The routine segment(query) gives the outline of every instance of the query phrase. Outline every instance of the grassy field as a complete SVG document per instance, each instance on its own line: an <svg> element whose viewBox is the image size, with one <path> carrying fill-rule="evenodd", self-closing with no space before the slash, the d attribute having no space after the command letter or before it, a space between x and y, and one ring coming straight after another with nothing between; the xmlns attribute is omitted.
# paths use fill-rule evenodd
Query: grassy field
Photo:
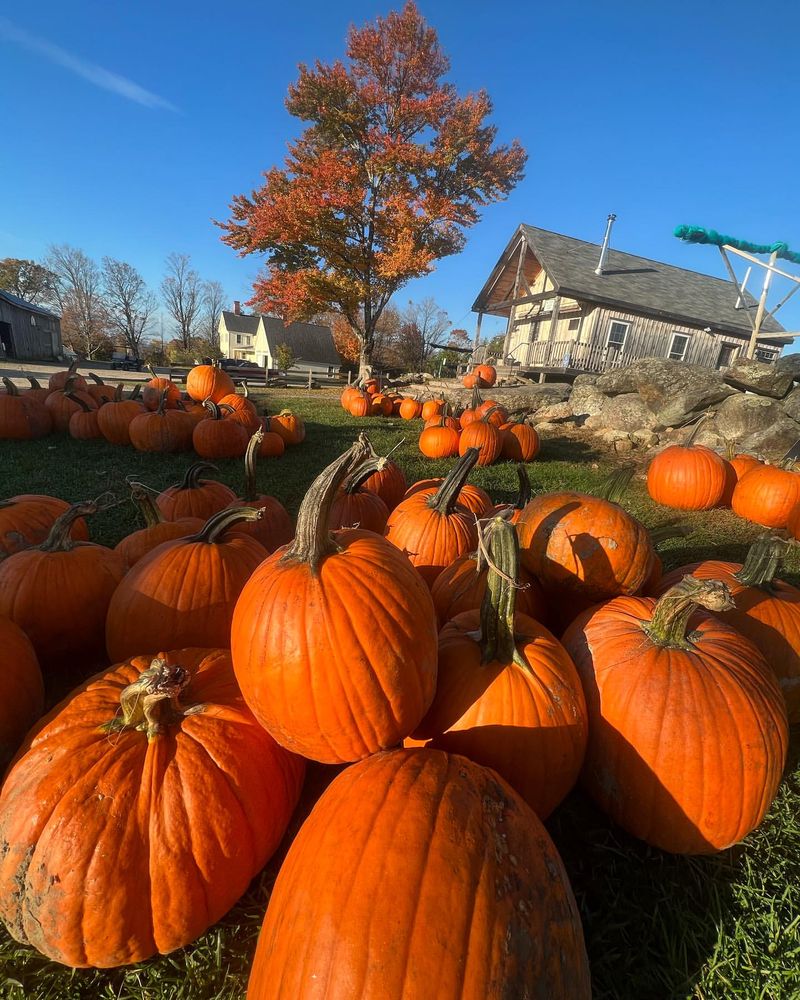
<svg viewBox="0 0 800 1000"><path fill-rule="evenodd" d="M648 848L612 826L577 790L547 824L563 855L582 914L597 999L658 1000L673 998L784 1000L800 995L800 735L795 731L784 783L766 822L743 845L708 858L676 858ZM249 963L280 857L276 858L227 917L191 947L130 969L105 972L68 970L48 962L31 949L20 947L0 930L0 997L15 1000L233 1000L244 997ZM177 481L190 460L187 456L149 456L99 443L47 438L37 443L0 444L2 494L47 492L75 502L110 492L121 502L92 520L92 539L111 545L139 525L126 493L125 476L133 476L158 489ZM306 418L307 441L280 459L261 462L258 486L282 500L294 514L313 476L352 442L357 429L365 428L381 454L405 438L396 455L409 481L442 474L450 463L425 461L416 450L418 427L399 420L353 420L323 393L299 393L290 400L279 394L263 394L271 412L289 404ZM693 534L667 543L663 553L667 568L712 555L739 560L758 529L724 510L687 516ZM535 489L570 488L591 491L611 469L610 460L584 441L564 439L545 442L541 455L529 468ZM510 500L516 492L516 474L511 464L476 470L472 478L497 500ZM658 525L670 515L650 502L638 478L622 503L649 525ZM316 765L312 767L294 829L335 770ZM240 462L219 462L220 478L236 489L241 485Z"/></svg>

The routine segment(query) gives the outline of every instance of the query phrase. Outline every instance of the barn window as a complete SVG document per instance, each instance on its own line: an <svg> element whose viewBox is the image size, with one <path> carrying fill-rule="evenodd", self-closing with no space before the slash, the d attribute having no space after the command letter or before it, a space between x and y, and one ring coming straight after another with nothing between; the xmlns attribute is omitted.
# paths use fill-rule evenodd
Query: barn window
<svg viewBox="0 0 800 1000"><path fill-rule="evenodd" d="M30 318L31 326L36 326L36 319L35 315L31 315Z"/></svg>
<svg viewBox="0 0 800 1000"><path fill-rule="evenodd" d="M570 332L574 332L578 330L580 326L580 318L569 319L567 330Z"/></svg>
<svg viewBox="0 0 800 1000"><path fill-rule="evenodd" d="M669 359L681 361L685 360L690 340L689 334L683 334L675 332L673 334L668 355Z"/></svg>
<svg viewBox="0 0 800 1000"><path fill-rule="evenodd" d="M623 350L630 327L630 323L617 321L612 321L610 325L607 342L608 350L620 352Z"/></svg>

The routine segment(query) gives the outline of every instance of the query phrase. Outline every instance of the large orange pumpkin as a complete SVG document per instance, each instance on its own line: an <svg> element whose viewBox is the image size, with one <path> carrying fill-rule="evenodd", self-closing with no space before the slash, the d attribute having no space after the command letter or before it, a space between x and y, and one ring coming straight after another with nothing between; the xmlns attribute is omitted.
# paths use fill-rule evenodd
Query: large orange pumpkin
<svg viewBox="0 0 800 1000"><path fill-rule="evenodd" d="M145 522L145 527L128 534L116 545L115 550L123 559L126 571L146 555L164 542L188 536L202 530L204 522L200 518L188 517L173 521L167 521L154 501L151 493L143 484L131 481L129 485L133 502L141 514Z"/></svg>
<svg viewBox="0 0 800 1000"><path fill-rule="evenodd" d="M13 553L44 542L58 517L69 510L69 504L63 500L43 495L20 495L0 501L0 560ZM86 541L89 537L85 521L80 518L72 522L69 534L74 541Z"/></svg>
<svg viewBox="0 0 800 1000"><path fill-rule="evenodd" d="M399 414L403 420L411 420L421 417L422 411L422 405L420 401L411 397L407 397L401 401L399 409Z"/></svg>
<svg viewBox="0 0 800 1000"><path fill-rule="evenodd" d="M229 530L239 521L254 520L261 516L255 508L236 507L213 514L201 530L195 534L164 542L141 559L130 569L113 594L106 619L106 644L110 661L115 662L142 652L154 653L170 643L181 647L190 642L206 647L227 648L234 607L244 585L267 553L255 539Z"/></svg>
<svg viewBox="0 0 800 1000"><path fill-rule="evenodd" d="M462 757L426 748L381 753L344 770L327 788L290 847L273 889L250 976L247 1000L334 1000L516 1000L536 996L550 1000L589 1000L591 989L580 919L561 860L544 827L526 803L498 775Z"/></svg>
<svg viewBox="0 0 800 1000"><path fill-rule="evenodd" d="M185 648L152 658L139 656L89 680L47 717L7 776L0 797L0 916L14 939L33 946L54 961L77 967L112 967L142 961L159 953L168 953L193 941L231 908L279 845L300 794L304 763L275 744L247 710L235 681L227 651Z"/></svg>
<svg viewBox="0 0 800 1000"><path fill-rule="evenodd" d="M647 489L652 499L668 507L689 510L705 510L717 506L723 499L727 481L725 462L720 456L706 447L671 445L653 457L647 472Z"/></svg>
<svg viewBox="0 0 800 1000"><path fill-rule="evenodd" d="M661 849L676 853L699 854L722 850L738 842L761 822L779 785L788 747L786 710L777 679L753 643L714 617L691 618L697 606L716 612L732 609L729 589L721 581L701 581L688 576L658 600L622 596L586 612L571 625L562 640L581 674L589 715L589 740L583 777L587 790L612 819L632 834Z"/></svg>
<svg viewBox="0 0 800 1000"><path fill-rule="evenodd" d="M459 502L459 494L466 478L478 459L478 449L472 448L463 455L440 485L419 489L409 495L392 511L387 526L386 538L394 545L405 552L429 588L442 570L462 554L476 550L478 537L474 514Z"/></svg>
<svg viewBox="0 0 800 1000"><path fill-rule="evenodd" d="M792 469L763 465L759 465L745 472L734 489L731 504L735 513L746 519L768 527L785 528L793 508L800 502L800 474Z"/></svg>
<svg viewBox="0 0 800 1000"><path fill-rule="evenodd" d="M245 487L242 497L236 499L230 507L250 507L258 509L262 515L256 520L244 520L233 526L233 531L249 535L256 539L264 548L267 554L290 542L294 536L294 525L288 512L281 502L271 495L259 493L256 474L257 458L260 454L264 438L278 437L259 428L251 437L245 453ZM278 438L282 445L282 439Z"/></svg>
<svg viewBox="0 0 800 1000"><path fill-rule="evenodd" d="M422 418L426 422L444 413L447 405L444 399L438 398L434 398L423 402L421 414Z"/></svg>
<svg viewBox="0 0 800 1000"><path fill-rule="evenodd" d="M260 722L283 745L310 758L329 763L353 761L400 742L416 727L433 699L436 675L436 624L430 593L404 555L376 533L349 529L331 535L328 529L329 510L343 481L365 458L368 450L361 440L317 477L300 506L294 543L263 561L246 585L236 606L231 636L234 665L244 696Z"/></svg>
<svg viewBox="0 0 800 1000"><path fill-rule="evenodd" d="M201 403L208 399L215 403L220 402L224 396L235 393L235 385L232 378L223 369L213 365L200 365L192 368L187 375L186 384L186 392L192 399Z"/></svg>
<svg viewBox="0 0 800 1000"><path fill-rule="evenodd" d="M138 398L138 385L132 395L128 399L123 399L123 387L121 382L117 387L111 400L100 408L97 412L97 423L101 434L110 443L118 445L127 445L131 444L129 427L132 420L144 412L144 406Z"/></svg>
<svg viewBox="0 0 800 1000"><path fill-rule="evenodd" d="M104 438L98 424L99 409L88 405L79 395L66 392L66 397L77 402L80 409L73 413L69 422L68 429L71 437L78 440L96 440Z"/></svg>
<svg viewBox="0 0 800 1000"><path fill-rule="evenodd" d="M371 409L370 397L365 393L359 392L358 394L350 397L348 407L348 411L352 416L359 417L364 417L370 415Z"/></svg>
<svg viewBox="0 0 800 1000"><path fill-rule="evenodd" d="M0 616L0 770L4 770L19 747L28 731L44 710L44 683L35 650L25 633L12 620Z"/></svg>
<svg viewBox="0 0 800 1000"><path fill-rule="evenodd" d="M482 387L491 387L495 385L497 378L497 373L495 368L490 365L483 364L475 367L474 372Z"/></svg>
<svg viewBox="0 0 800 1000"><path fill-rule="evenodd" d="M471 512L481 517L492 511L494 506L487 492L475 484L464 483L458 493L457 502ZM406 491L404 496L409 497L421 491L435 492L445 481L441 477L416 481Z"/></svg>
<svg viewBox="0 0 800 1000"><path fill-rule="evenodd" d="M148 407L141 413L133 418L127 427L131 443L137 451L147 452L172 453L192 450L192 438L196 423L192 416L183 410L177 408L177 400L171 408L168 404L168 390L164 389L161 393L160 403L156 408Z"/></svg>
<svg viewBox="0 0 800 1000"><path fill-rule="evenodd" d="M459 448L459 432L451 426L446 423L447 418L440 416L427 423L420 435L418 445L420 452L428 458L437 459L451 457L458 454Z"/></svg>
<svg viewBox="0 0 800 1000"><path fill-rule="evenodd" d="M499 457L502 448L503 438L499 430L490 420L495 410L489 409L476 419L468 424L462 432L459 441L459 452L462 456L471 448L479 449L479 456L477 464L483 466L491 464Z"/></svg>
<svg viewBox="0 0 800 1000"><path fill-rule="evenodd" d="M736 607L716 613L718 617L747 638L757 647L778 678L786 703L790 723L800 722L800 590L776 577L782 560L790 543L777 536L766 533L752 545L743 564L716 560L707 560L678 568L667 573L649 593L659 597L688 574L700 580L722 580L730 590Z"/></svg>
<svg viewBox="0 0 800 1000"><path fill-rule="evenodd" d="M211 418L196 423L192 436L193 448L202 459L222 459L243 457L250 437L243 423L225 418L225 404L218 405L209 399L204 402Z"/></svg>
<svg viewBox="0 0 800 1000"><path fill-rule="evenodd" d="M587 714L581 683L566 650L541 624L526 615L516 614L516 582L519 578L519 551L514 527L498 517L489 526L487 547L491 561L480 611L461 613L442 627L439 637L439 662L436 695L430 708L412 737L426 742L427 746L460 754L497 772L522 795L540 819L545 819L574 786L582 765L587 736Z"/></svg>
<svg viewBox="0 0 800 1000"><path fill-rule="evenodd" d="M74 522L97 511L97 503L75 504L57 518L46 540L36 547L19 551L0 562L0 613L15 622L30 638L42 668L63 668L64 664L81 660L90 663L103 655L102 633L109 602L125 571L122 558L113 550L91 542L77 542L69 536Z"/></svg>
<svg viewBox="0 0 800 1000"><path fill-rule="evenodd" d="M540 437L534 428L523 421L513 421L502 424L500 428L501 436L501 452L502 456L516 462L529 462L538 454L540 447Z"/></svg>
<svg viewBox="0 0 800 1000"><path fill-rule="evenodd" d="M187 470L182 481L164 490L157 498L156 503L166 520L177 520L184 517L198 517L205 521L212 515L236 501L236 494L227 486L215 480L201 479L200 475L204 470L217 471L216 467L207 462L199 462L191 465Z"/></svg>

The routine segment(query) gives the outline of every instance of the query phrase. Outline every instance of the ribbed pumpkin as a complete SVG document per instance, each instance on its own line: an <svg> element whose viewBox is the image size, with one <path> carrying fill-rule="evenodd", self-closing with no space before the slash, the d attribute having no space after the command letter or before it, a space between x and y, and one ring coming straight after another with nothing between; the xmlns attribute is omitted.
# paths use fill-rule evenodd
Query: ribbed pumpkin
<svg viewBox="0 0 800 1000"><path fill-rule="evenodd" d="M348 412L355 417L365 417L369 415L371 408L370 397L364 393L357 393L359 394L351 397L348 407Z"/></svg>
<svg viewBox="0 0 800 1000"><path fill-rule="evenodd" d="M444 413L446 406L445 400L438 398L434 398L424 402L422 406L421 417L426 422Z"/></svg>
<svg viewBox="0 0 800 1000"><path fill-rule="evenodd" d="M201 458L210 459L223 459L240 457L244 455L249 439L248 431L242 423L226 419L225 404L217 404L208 399L204 404L211 417L194 425L192 440L194 449Z"/></svg>
<svg viewBox="0 0 800 1000"><path fill-rule="evenodd" d="M57 518L70 509L70 505L65 501L53 497L35 495L20 495L0 501L0 560L13 553L45 541ZM72 522L70 533L71 538L76 541L86 541L89 537L86 523L82 518Z"/></svg>
<svg viewBox="0 0 800 1000"><path fill-rule="evenodd" d="M466 426L462 432L459 441L459 453L462 455L472 448L478 449L479 453L477 464L483 466L491 464L499 457L502 447L503 438L498 429L490 420L494 412L490 409Z"/></svg>
<svg viewBox="0 0 800 1000"><path fill-rule="evenodd" d="M190 398L201 403L208 399L215 403L219 403L224 396L235 393L235 385L232 378L223 369L213 365L199 365L192 368L187 375L186 384L186 391Z"/></svg>
<svg viewBox="0 0 800 1000"><path fill-rule="evenodd" d="M590 604L622 594L635 594L641 590L651 570L654 550L650 537L644 526L614 502L582 493L566 491L535 497L526 507L516 524L525 568L539 580L548 596L552 593L563 606L574 614Z"/></svg>
<svg viewBox="0 0 800 1000"><path fill-rule="evenodd" d="M217 471L216 467L207 462L199 462L191 465L187 470L182 481L164 490L158 497L156 503L166 520L175 520L185 517L198 517L205 521L213 514L228 506L236 501L236 494L227 486L215 480L200 479L202 471Z"/></svg>
<svg viewBox="0 0 800 1000"><path fill-rule="evenodd" d="M731 504L735 513L744 518L767 527L780 528L786 527L790 515L793 509L800 501L800 474L792 469L773 466L760 465L746 472L738 482L734 490Z"/></svg>
<svg viewBox="0 0 800 1000"><path fill-rule="evenodd" d="M67 433L69 429L69 423L73 414L80 411L82 402L91 409L97 409L95 401L87 392L78 389L78 384L74 376L70 376L66 381L64 389L52 392L47 398L44 405L51 415L53 431Z"/></svg>
<svg viewBox="0 0 800 1000"><path fill-rule="evenodd" d="M167 409L172 409L176 407L181 398L181 388L168 378L157 376L152 366L148 366L151 376L150 380L146 383L142 390L142 398L145 408L151 411L156 411L162 406Z"/></svg>
<svg viewBox="0 0 800 1000"><path fill-rule="evenodd" d="M509 414L505 407L494 400L486 400L479 405L476 411L476 415L477 419L481 419L486 418L488 422L498 429L509 421Z"/></svg>
<svg viewBox="0 0 800 1000"><path fill-rule="evenodd" d="M474 514L459 502L459 494L466 478L478 459L478 449L470 449L458 461L440 486L420 489L406 497L391 513L387 526L386 538L393 544L405 552L429 588L443 569L461 555L475 550L478 538Z"/></svg>
<svg viewBox="0 0 800 1000"><path fill-rule="evenodd" d="M77 373L77 369L79 364L79 359L76 358L69 366L67 370L57 372L50 376L48 382L48 388L50 393L64 389L71 378L72 380L71 385L75 391L86 391L87 387L87 383L85 378Z"/></svg>
<svg viewBox="0 0 800 1000"><path fill-rule="evenodd" d="M229 407L227 414L227 419L242 426L246 429L248 438L261 424L261 419L255 405L249 397L249 391L245 380L242 385L242 394L233 392L224 396L219 402L221 408Z"/></svg>
<svg viewBox="0 0 800 1000"><path fill-rule="evenodd" d="M403 420L412 420L421 417L422 411L422 405L420 401L411 397L407 397L401 401L399 409L399 414Z"/></svg>
<svg viewBox="0 0 800 1000"><path fill-rule="evenodd" d="M28 731L44 711L44 683L34 648L24 632L12 621L6 617L0 617L0 769L4 770L16 752Z"/></svg>
<svg viewBox="0 0 800 1000"><path fill-rule="evenodd" d="M561 860L545 829L527 804L496 774L462 757L432 750L412 749L379 754L346 769L326 789L289 849L274 886L258 942L247 993L248 1000L357 1000L520 1000L526 996L554 1000L590 1000L591 986L579 915Z"/></svg>
<svg viewBox="0 0 800 1000"><path fill-rule="evenodd" d="M281 436L269 430L269 417L262 417L259 429L261 434L257 451L258 457L281 457L285 452L285 442Z"/></svg>
<svg viewBox="0 0 800 1000"><path fill-rule="evenodd" d="M761 822L779 785L788 747L786 710L776 677L753 644L716 617L691 617L698 606L717 613L733 608L728 588L719 581L700 581L688 576L658 600L623 596L584 613L570 626L562 640L577 666L584 688L589 716L589 740L582 782L594 799L623 829L660 849L681 854L703 854L724 849L740 841Z"/></svg>
<svg viewBox="0 0 800 1000"><path fill-rule="evenodd" d="M393 409L392 397L382 393L378 393L372 397L372 406L378 408L380 415L387 416L391 416Z"/></svg>
<svg viewBox="0 0 800 1000"><path fill-rule="evenodd" d="M135 482L129 482L132 500L142 516L146 526L124 537L114 549L123 559L126 571L146 555L164 542L194 534L201 530L204 522L200 518L188 517L173 521L166 520L155 503L149 490L142 484Z"/></svg>
<svg viewBox="0 0 800 1000"><path fill-rule="evenodd" d="M369 448L369 457L382 459L376 466L376 471L361 484L363 489L376 493L383 501L390 512L400 503L406 494L407 484L403 471L397 463L388 456L379 457L370 443Z"/></svg>
<svg viewBox="0 0 800 1000"><path fill-rule="evenodd" d="M98 424L99 410L88 405L79 395L66 392L64 396L77 402L80 409L71 415L68 427L69 433L73 439L82 440L96 440L104 438Z"/></svg>
<svg viewBox="0 0 800 1000"><path fill-rule="evenodd" d="M103 654L102 636L107 609L112 596L125 571L122 558L110 548L89 542L75 541L69 535L75 520L98 511L95 503L75 504L57 518L46 540L36 547L19 551L0 562L0 613L15 622L31 640L43 669L60 668L77 661L92 662Z"/></svg>
<svg viewBox="0 0 800 1000"><path fill-rule="evenodd" d="M53 424L51 413L42 402L20 391L10 379L5 376L2 380L6 387L6 391L0 394L0 440L35 440L52 432Z"/></svg>
<svg viewBox="0 0 800 1000"><path fill-rule="evenodd" d="M471 423L478 419L477 411L482 404L482 398L476 385L472 391L470 406L464 409L460 415L459 420L462 430L466 428Z"/></svg>
<svg viewBox="0 0 800 1000"><path fill-rule="evenodd" d="M459 432L452 427L446 425L446 417L438 417L425 426L419 437L418 446L421 453L427 457L436 459L451 457L458 454L459 448Z"/></svg>
<svg viewBox="0 0 800 1000"><path fill-rule="evenodd" d="M517 591L514 582L519 579L519 550L514 527L498 517L489 525L487 548L491 561L480 611L468 611L447 622L440 631L437 688L433 703L412 737L431 747L462 755L497 772L522 795L540 819L545 819L575 785L581 768L587 740L587 716L582 687L574 666L562 645L535 619L515 612Z"/></svg>
<svg viewBox="0 0 800 1000"><path fill-rule="evenodd" d="M345 480L331 507L329 526L331 531L355 527L383 535L390 511L379 495L362 487L363 482L373 474L382 459L376 458L366 460L351 474Z"/></svg>
<svg viewBox="0 0 800 1000"><path fill-rule="evenodd" d="M284 409L278 414L270 418L269 430L280 435L288 446L299 445L305 438L305 428L302 419L290 410Z"/></svg>
<svg viewBox="0 0 800 1000"><path fill-rule="evenodd" d="M481 517L492 511L494 506L490 497L481 487L470 483L464 483L458 493L458 503L474 514ZM421 491L434 492L445 482L443 478L432 478L415 482L407 490L404 496L409 497Z"/></svg>
<svg viewBox="0 0 800 1000"><path fill-rule="evenodd" d="M164 389L161 396L161 401L157 409L147 408L130 422L128 428L131 444L140 452L172 453L191 450L195 426L195 422L189 414L177 408L177 399L171 409L168 404L168 390Z"/></svg>
<svg viewBox="0 0 800 1000"><path fill-rule="evenodd" d="M716 613L718 617L747 638L757 647L778 678L786 703L790 724L800 722L800 590L776 577L789 544L787 540L766 533L752 545L743 564L716 560L707 560L678 568L664 575L650 593L656 597L663 594L688 574L700 580L722 580L730 590L735 607Z"/></svg>
<svg viewBox="0 0 800 1000"><path fill-rule="evenodd" d="M90 372L86 387L86 391L94 400L98 408L113 397L115 388L105 383L96 373Z"/></svg>
<svg viewBox="0 0 800 1000"><path fill-rule="evenodd" d="M471 389L475 388L478 384L478 379L477 375L473 372L463 375L462 382L465 388Z"/></svg>
<svg viewBox="0 0 800 1000"><path fill-rule="evenodd" d="M232 503L230 507L250 507L259 509L261 513L260 519L253 521L245 520L234 526L234 531L250 535L264 547L267 554L292 541L294 534L294 526L288 511L276 498L259 492L257 484L256 471L257 458L261 452L262 437L272 436L265 433L260 427L250 438L245 455L245 486L243 495Z"/></svg>
<svg viewBox="0 0 800 1000"><path fill-rule="evenodd" d="M66 966L116 967L170 952L193 941L230 909L280 844L299 796L304 772L303 762L276 745L247 710L234 679L229 654L223 650L185 649L129 660L88 681L50 714L6 778L0 798L0 836L5 847L0 862L0 916L13 937Z"/></svg>
<svg viewBox="0 0 800 1000"><path fill-rule="evenodd" d="M721 457L707 448L688 444L687 446L671 445L653 457L647 472L647 490L652 499L667 507L686 510L704 510L713 508L722 501L727 481L725 463Z"/></svg>
<svg viewBox="0 0 800 1000"><path fill-rule="evenodd" d="M279 743L307 757L328 763L351 762L401 742L417 725L433 699L436 676L436 622L429 592L404 555L374 532L347 530L331 535L328 529L329 511L341 483L366 457L367 449L360 441L319 475L309 489L299 511L295 542L266 559L249 580L236 606L231 636L234 665L243 693L254 714Z"/></svg>
<svg viewBox="0 0 800 1000"><path fill-rule="evenodd" d="M214 514L198 533L162 543L135 564L125 576L112 597L106 621L106 645L110 661L115 662L142 652L155 653L169 643L180 646L193 642L205 647L227 648L234 607L244 585L260 562L267 557L266 550L253 538L230 530L240 521L255 520L261 515L255 508L236 507Z"/></svg>
<svg viewBox="0 0 800 1000"><path fill-rule="evenodd" d="M131 444L129 427L132 420L144 412L144 405L137 397L139 393L138 385L129 398L123 399L123 387L120 382L115 391L112 400L102 406L97 413L97 423L101 434L109 443L117 445L127 445Z"/></svg>
<svg viewBox="0 0 800 1000"><path fill-rule="evenodd" d="M503 457L516 462L528 462L534 459L540 450L540 438L535 429L523 421L504 422L500 427L501 439L501 453Z"/></svg>
<svg viewBox="0 0 800 1000"><path fill-rule="evenodd" d="M361 394L357 388L353 386L348 386L343 391L340 398L341 406L345 411L349 412L349 404L352 399Z"/></svg>
<svg viewBox="0 0 800 1000"><path fill-rule="evenodd" d="M484 364L475 367L474 372L480 383L487 387L491 387L495 385L497 378L497 374L496 369L492 366Z"/></svg>

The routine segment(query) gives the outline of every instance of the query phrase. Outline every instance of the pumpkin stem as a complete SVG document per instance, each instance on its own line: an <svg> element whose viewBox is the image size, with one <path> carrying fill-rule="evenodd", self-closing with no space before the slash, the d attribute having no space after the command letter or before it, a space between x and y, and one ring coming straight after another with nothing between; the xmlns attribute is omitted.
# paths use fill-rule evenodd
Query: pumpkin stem
<svg viewBox="0 0 800 1000"><path fill-rule="evenodd" d="M258 452L264 436L264 430L260 426L251 436L248 443L244 457L245 469L245 486L243 499L247 501L254 501L257 496L256 471L256 465Z"/></svg>
<svg viewBox="0 0 800 1000"><path fill-rule="evenodd" d="M86 501L73 505L55 520L46 539L37 548L43 552L49 552L70 551L76 544L71 537L71 530L75 521L82 517L96 513L99 505L93 501Z"/></svg>
<svg viewBox="0 0 800 1000"><path fill-rule="evenodd" d="M114 390L113 399L114 402L121 402L123 398L122 394L123 392L123 383L119 382Z"/></svg>
<svg viewBox="0 0 800 1000"><path fill-rule="evenodd" d="M476 463L480 453L480 449L473 447L468 449L459 459L450 471L436 492L427 501L429 507L436 510L444 516L451 514L457 504L458 496L466 481L468 475Z"/></svg>
<svg viewBox="0 0 800 1000"><path fill-rule="evenodd" d="M345 480L342 487L343 492L349 494L355 493L368 478L375 473L381 471L386 467L387 461L387 457L368 457L355 469L351 472Z"/></svg>
<svg viewBox="0 0 800 1000"><path fill-rule="evenodd" d="M733 609L735 605L729 589L725 583L719 580L701 580L688 574L657 601L650 621L642 624L642 629L656 645L666 648L692 649L692 643L687 631L690 618L700 606L713 613Z"/></svg>
<svg viewBox="0 0 800 1000"><path fill-rule="evenodd" d="M616 470L603 479L594 495L599 498L607 501L617 503L625 494L632 480L635 470L634 466L625 466Z"/></svg>
<svg viewBox="0 0 800 1000"><path fill-rule="evenodd" d="M165 387L160 393L159 403L158 407L156 411L159 415L164 416L165 412L168 392L168 388Z"/></svg>
<svg viewBox="0 0 800 1000"><path fill-rule="evenodd" d="M146 486L142 483L134 481L129 481L128 483L131 493L131 498L145 521L145 526L149 528L163 522L164 518L160 510L153 500L152 495Z"/></svg>
<svg viewBox="0 0 800 1000"><path fill-rule="evenodd" d="M242 388L243 392L242 393L245 398L249 398L249 391L246 379L242 381Z"/></svg>
<svg viewBox="0 0 800 1000"><path fill-rule="evenodd" d="M701 428L712 415L712 412L707 411L701 415L694 425L689 435L685 441L683 447L688 447L692 446L696 436Z"/></svg>
<svg viewBox="0 0 800 1000"><path fill-rule="evenodd" d="M163 732L168 725L186 714L179 702L179 697L189 684L191 679L188 670L177 664L170 664L164 659L157 657L152 660L150 667L141 673L138 679L123 689L120 694L120 704L122 716L117 725L109 725L109 729L135 728L146 733L148 741Z"/></svg>
<svg viewBox="0 0 800 1000"><path fill-rule="evenodd" d="M263 515L263 509L246 506L226 508L212 515L206 522L201 530L194 535L188 537L188 541L206 542L211 544L220 542L225 532L234 524L240 521L246 521L251 522L259 520Z"/></svg>
<svg viewBox="0 0 800 1000"><path fill-rule="evenodd" d="M3 384L5 385L8 395L13 396L19 396L20 392L18 388L15 383L10 380L9 378L4 376L2 379Z"/></svg>
<svg viewBox="0 0 800 1000"><path fill-rule="evenodd" d="M517 498L514 504L515 509L523 509L530 502L532 495L532 489L528 473L524 463L518 463L516 467L519 484L519 490Z"/></svg>
<svg viewBox="0 0 800 1000"><path fill-rule="evenodd" d="M658 549L664 542L676 538L684 538L690 535L693 529L688 523L677 519L673 519L664 522L647 530L654 548Z"/></svg>
<svg viewBox="0 0 800 1000"><path fill-rule="evenodd" d="M212 420L218 420L222 419L222 413L219 405L216 403L209 397L203 401L203 406L208 409Z"/></svg>
<svg viewBox="0 0 800 1000"><path fill-rule="evenodd" d="M71 392L65 390L64 395L67 398L79 404L82 410L87 413L91 411L92 407L91 407L82 399L78 396Z"/></svg>
<svg viewBox="0 0 800 1000"><path fill-rule="evenodd" d="M134 400L138 399L141 394L141 383L137 383L133 388L129 397L129 399ZM120 390L122 390L122 383L120 383Z"/></svg>
<svg viewBox="0 0 800 1000"><path fill-rule="evenodd" d="M782 538L778 535L767 532L758 537L749 549L741 569L733 575L743 586L769 589L770 585L777 575L783 560L795 543L791 540Z"/></svg>
<svg viewBox="0 0 800 1000"><path fill-rule="evenodd" d="M518 540L515 528L501 517L495 517L490 524L487 585L480 611L482 663L498 662L504 664L516 663L528 670L529 666L517 650L514 634L514 618L520 557Z"/></svg>
<svg viewBox="0 0 800 1000"><path fill-rule="evenodd" d="M94 383L101 386L105 384L101 378L96 374L90 371L89 377Z"/></svg>
<svg viewBox="0 0 800 1000"><path fill-rule="evenodd" d="M213 464L206 462L198 462L192 464L187 470L182 481L177 486L179 490L196 489L200 487L200 473L207 470L215 472L218 472L218 468Z"/></svg>
<svg viewBox="0 0 800 1000"><path fill-rule="evenodd" d="M307 563L314 573L324 557L338 549L329 528L330 510L342 483L368 456L368 445L362 434L351 448L322 471L310 486L298 512L295 539L280 561L299 561Z"/></svg>
<svg viewBox="0 0 800 1000"><path fill-rule="evenodd" d="M30 388L36 390L41 389L42 387L36 378L27 374L26 377L30 384Z"/></svg>

